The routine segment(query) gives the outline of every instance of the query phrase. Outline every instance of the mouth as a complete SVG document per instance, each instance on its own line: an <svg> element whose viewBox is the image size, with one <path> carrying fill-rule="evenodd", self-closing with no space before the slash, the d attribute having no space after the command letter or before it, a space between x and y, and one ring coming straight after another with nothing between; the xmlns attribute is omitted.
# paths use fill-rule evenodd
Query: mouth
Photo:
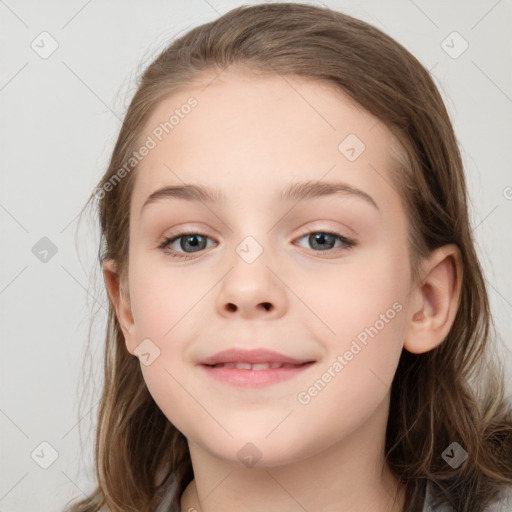
<svg viewBox="0 0 512 512"><path fill-rule="evenodd" d="M201 360L199 364L210 366L223 365L235 365L232 367L237 367L237 365L247 365L255 366L261 364L277 367L287 365L298 366L312 361L308 358L296 358L271 350L261 348L259 349L243 349L231 348L217 353ZM244 367L240 366L239 369L250 369L246 366ZM261 369L268 369L265 366Z"/></svg>
<svg viewBox="0 0 512 512"><path fill-rule="evenodd" d="M299 359L268 350L244 350L232 349L220 352L203 360L198 364L209 376L217 381L228 385L249 388L265 387L291 379L303 373L317 362L313 360Z"/></svg>
<svg viewBox="0 0 512 512"><path fill-rule="evenodd" d="M258 371L274 369L281 368L297 368L304 365L312 363L313 361L304 363L297 364L278 362L251 363L249 362L233 362L219 363L212 365L203 365L212 368L233 368L241 370L249 370Z"/></svg>
<svg viewBox="0 0 512 512"><path fill-rule="evenodd" d="M298 365L284 364L271 368L270 364L262 363L252 364L251 363L232 363L212 365L199 365L209 376L217 381L227 385L245 388L256 388L265 387L292 379L303 373L309 368L315 364L315 362L309 362Z"/></svg>

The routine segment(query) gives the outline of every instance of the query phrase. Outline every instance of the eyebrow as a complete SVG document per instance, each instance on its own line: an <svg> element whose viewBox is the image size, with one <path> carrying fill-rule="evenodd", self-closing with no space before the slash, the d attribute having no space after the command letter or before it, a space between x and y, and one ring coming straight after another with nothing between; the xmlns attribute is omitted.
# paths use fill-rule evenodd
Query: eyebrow
<svg viewBox="0 0 512 512"><path fill-rule="evenodd" d="M342 182L317 182L307 181L303 182L293 183L279 194L278 198L280 202L305 200L331 196L337 194L345 194L352 195L361 199L380 211L379 207L372 197L364 191ZM223 192L218 188L205 185L190 184L167 186L156 190L150 194L144 203L141 209L141 213L149 205L163 199L170 199L175 198L190 201L195 201L209 203L216 203L227 204L227 199Z"/></svg>

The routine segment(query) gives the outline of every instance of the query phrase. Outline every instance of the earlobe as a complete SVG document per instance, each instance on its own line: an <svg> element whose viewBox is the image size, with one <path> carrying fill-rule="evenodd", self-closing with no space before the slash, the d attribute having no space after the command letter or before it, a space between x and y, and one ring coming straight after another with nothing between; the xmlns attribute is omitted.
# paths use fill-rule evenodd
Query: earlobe
<svg viewBox="0 0 512 512"><path fill-rule="evenodd" d="M107 259L103 262L102 267L105 284L110 301L116 313L117 318L123 332L128 351L132 354L137 346L135 332L135 327L128 292L124 288L122 283L114 260Z"/></svg>
<svg viewBox="0 0 512 512"><path fill-rule="evenodd" d="M420 285L415 289L411 298L411 306L409 323L404 340L404 348L410 352L418 354L426 352L434 348L444 341L452 326L458 309L462 279L462 267L460 251L455 244L449 244L433 251L424 267L426 276Z"/></svg>

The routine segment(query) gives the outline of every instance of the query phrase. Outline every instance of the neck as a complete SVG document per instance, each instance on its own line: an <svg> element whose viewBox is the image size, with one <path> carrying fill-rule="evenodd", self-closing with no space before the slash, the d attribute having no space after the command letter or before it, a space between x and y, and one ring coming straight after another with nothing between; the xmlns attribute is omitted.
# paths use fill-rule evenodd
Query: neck
<svg viewBox="0 0 512 512"><path fill-rule="evenodd" d="M325 512L400 512L403 508L405 489L392 474L384 460L385 429L388 415L377 412L363 425L333 445L304 459L280 465L266 466L258 464L249 468L217 457L189 439L189 446L195 478L184 491L181 500L181 512L216 512L239 509L245 512L259 512L263 510L279 510L283 512L301 512L307 510L321 510ZM387 412L385 407L384 403L382 411Z"/></svg>

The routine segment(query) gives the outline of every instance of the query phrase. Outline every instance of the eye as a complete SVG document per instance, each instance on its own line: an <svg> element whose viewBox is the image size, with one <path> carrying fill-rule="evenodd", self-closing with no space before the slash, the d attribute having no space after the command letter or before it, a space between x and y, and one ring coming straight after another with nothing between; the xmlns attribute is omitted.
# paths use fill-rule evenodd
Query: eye
<svg viewBox="0 0 512 512"><path fill-rule="evenodd" d="M190 229L175 233L173 233L170 237L166 237L158 247L166 254L173 258L186 260L194 257L193 254L201 251L207 248L207 240L213 240L201 232ZM328 252L332 253L334 249L350 249L357 245L356 241L339 233L326 231L305 231L298 240L307 237L307 241L311 244L311 249L318 252ZM334 247L337 241L341 244L336 247ZM339 251L334 251L335 254Z"/></svg>
<svg viewBox="0 0 512 512"><path fill-rule="evenodd" d="M195 230L187 229L189 230L175 233L170 237L165 238L159 247L166 254L174 258L181 259L188 259L194 256L187 256L187 250L191 249L190 255L206 248L206 240L210 238ZM186 252L184 253L179 252L176 248L171 246L177 243L180 249Z"/></svg>
<svg viewBox="0 0 512 512"><path fill-rule="evenodd" d="M300 240L307 237L307 241L313 250L323 252L331 252L337 240L341 244L336 248L350 249L356 245L356 241L339 233L326 231L309 231L304 233L298 240Z"/></svg>

